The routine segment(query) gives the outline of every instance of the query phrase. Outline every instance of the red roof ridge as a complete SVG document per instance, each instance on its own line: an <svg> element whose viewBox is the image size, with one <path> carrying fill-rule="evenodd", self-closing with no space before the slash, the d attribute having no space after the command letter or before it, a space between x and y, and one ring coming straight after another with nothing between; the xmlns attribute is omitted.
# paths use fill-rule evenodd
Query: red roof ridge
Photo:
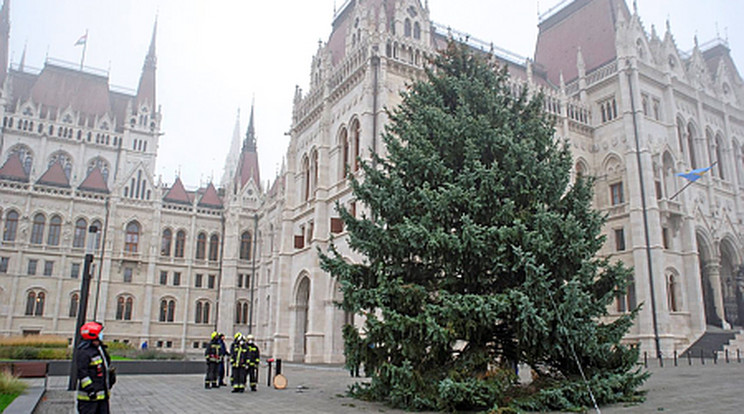
<svg viewBox="0 0 744 414"><path fill-rule="evenodd" d="M168 191L163 198L164 201L167 201L185 204L191 204L191 199L187 193L182 182L178 176L176 179L172 187Z"/></svg>
<svg viewBox="0 0 744 414"><path fill-rule="evenodd" d="M207 207L220 208L224 207L222 201L217 193L216 189L213 184L210 182L198 204L200 206Z"/></svg>
<svg viewBox="0 0 744 414"><path fill-rule="evenodd" d="M89 172L87 176L79 186L78 189L98 192L109 193L105 180L99 167L95 167Z"/></svg>
<svg viewBox="0 0 744 414"><path fill-rule="evenodd" d="M51 164L46 172L37 180L37 184L49 185L69 188L70 184L69 180L64 170L60 161L56 161Z"/></svg>
<svg viewBox="0 0 744 414"><path fill-rule="evenodd" d="M10 155L6 161L0 169L0 179L6 179L16 181L27 182L29 181L29 177L24 168L20 159L20 156L16 153Z"/></svg>

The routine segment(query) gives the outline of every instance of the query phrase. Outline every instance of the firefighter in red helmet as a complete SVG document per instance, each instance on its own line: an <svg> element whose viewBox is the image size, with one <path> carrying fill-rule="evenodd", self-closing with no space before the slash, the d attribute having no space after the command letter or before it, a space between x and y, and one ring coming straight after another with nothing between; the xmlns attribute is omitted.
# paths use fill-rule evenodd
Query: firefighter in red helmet
<svg viewBox="0 0 744 414"><path fill-rule="evenodd" d="M109 414L109 407L110 391L116 380L114 370L111 366L111 360L101 339L101 333L103 326L97 322L86 322L80 329L82 340L76 351L76 358L78 385L77 400L79 414Z"/></svg>

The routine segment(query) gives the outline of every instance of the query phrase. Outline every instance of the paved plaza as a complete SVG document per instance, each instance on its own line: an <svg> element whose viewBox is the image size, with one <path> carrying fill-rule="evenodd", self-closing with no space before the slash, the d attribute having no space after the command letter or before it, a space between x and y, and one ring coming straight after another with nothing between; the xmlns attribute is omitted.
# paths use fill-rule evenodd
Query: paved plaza
<svg viewBox="0 0 744 414"><path fill-rule="evenodd" d="M284 364L283 373L289 381L287 389L277 390L267 387L265 377L261 378L257 393L232 394L228 389L204 390L203 375L121 376L115 388L111 406L113 413L192 413L247 412L255 410L273 414L336 413L405 413L383 405L359 401L345 396L347 386L361 379L351 377L341 367ZM639 405L602 407L602 414L628 413L693 413L719 414L744 412L744 364L735 363L714 365L709 362L705 366L700 365L658 368L651 367L652 376L643 388L648 391L646 402ZM67 377L51 377L45 397L35 413L72 413L73 393L66 391Z"/></svg>

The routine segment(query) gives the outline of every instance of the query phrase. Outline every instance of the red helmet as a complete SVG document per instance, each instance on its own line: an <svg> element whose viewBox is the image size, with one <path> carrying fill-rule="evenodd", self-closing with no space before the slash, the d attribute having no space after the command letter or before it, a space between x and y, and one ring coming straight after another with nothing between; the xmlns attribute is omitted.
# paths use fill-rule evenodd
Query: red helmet
<svg viewBox="0 0 744 414"><path fill-rule="evenodd" d="M91 340L98 339L100 333L103 329L103 325L97 322L88 322L83 324L80 331L82 338L86 340Z"/></svg>

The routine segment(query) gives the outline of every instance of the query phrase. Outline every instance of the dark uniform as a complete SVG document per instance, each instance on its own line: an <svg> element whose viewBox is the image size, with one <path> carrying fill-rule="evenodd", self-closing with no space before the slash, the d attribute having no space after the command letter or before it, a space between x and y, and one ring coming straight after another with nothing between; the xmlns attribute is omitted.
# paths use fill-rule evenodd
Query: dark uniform
<svg viewBox="0 0 744 414"><path fill-rule="evenodd" d="M225 370L224 359L228 354L226 346L224 339L224 334L218 334L220 341L220 360L218 364L218 381L220 386L227 386L224 380L225 376Z"/></svg>
<svg viewBox="0 0 744 414"><path fill-rule="evenodd" d="M253 341L253 335L249 335L245 338L247 339L246 347L247 351L248 367L248 371L251 391L256 391L256 389L258 378L258 371L260 358L260 354L259 349Z"/></svg>
<svg viewBox="0 0 744 414"><path fill-rule="evenodd" d="M220 346L219 337L215 331L212 335L210 342L205 350L205 356L207 364L207 370L205 380L205 389L214 388L219 388L218 375L218 365L221 359L220 354Z"/></svg>
<svg viewBox="0 0 744 414"><path fill-rule="evenodd" d="M115 380L110 363L111 361L105 346L97 339L93 340L83 340L76 351L76 361L78 384L77 400L78 404L78 413L83 414L109 414L109 394Z"/></svg>
<svg viewBox="0 0 744 414"><path fill-rule="evenodd" d="M233 392L245 392L246 378L248 366L248 354L245 341L242 335L239 333L235 335L235 339L230 348L230 359L232 370L232 377L231 381L233 389Z"/></svg>

